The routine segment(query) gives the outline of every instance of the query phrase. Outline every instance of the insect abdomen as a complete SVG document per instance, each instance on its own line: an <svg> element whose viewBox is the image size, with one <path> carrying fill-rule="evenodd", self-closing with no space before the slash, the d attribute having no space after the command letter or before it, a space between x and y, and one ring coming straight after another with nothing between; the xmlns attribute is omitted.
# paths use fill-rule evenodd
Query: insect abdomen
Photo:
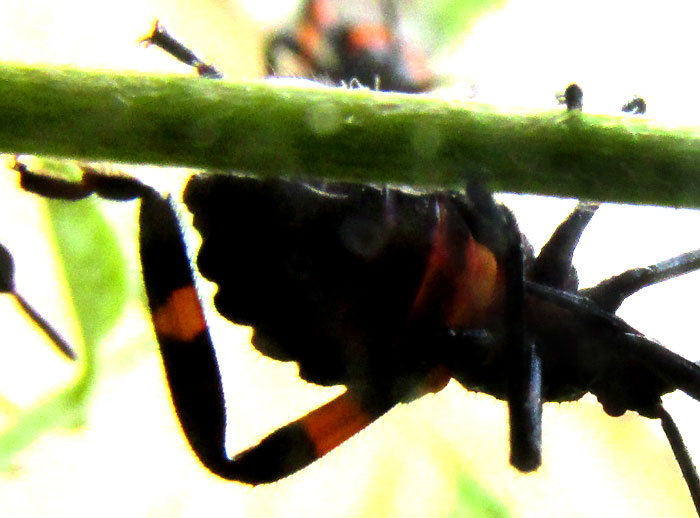
<svg viewBox="0 0 700 518"><path fill-rule="evenodd" d="M501 280L497 260L487 247L475 241L461 213L467 208L454 206L455 198L441 194L408 192L398 189L347 183L303 183L277 179L261 180L235 176L204 176L191 179L184 196L203 240L197 263L202 274L220 286L214 302L221 315L234 322L255 327L253 344L264 354L279 360L299 362L301 377L320 384L345 384L374 375L374 370L412 370L412 359L397 365L396 356L413 357L409 349L421 346L410 341L414 326L466 326L483 322L493 308ZM434 265L436 257L447 257L448 268Z"/></svg>

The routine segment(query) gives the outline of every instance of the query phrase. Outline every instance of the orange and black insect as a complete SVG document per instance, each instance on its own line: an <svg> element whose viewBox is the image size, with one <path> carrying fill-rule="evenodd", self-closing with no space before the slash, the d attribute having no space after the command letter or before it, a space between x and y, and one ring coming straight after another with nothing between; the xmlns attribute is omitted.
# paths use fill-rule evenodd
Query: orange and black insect
<svg viewBox="0 0 700 518"><path fill-rule="evenodd" d="M580 291L572 257L581 235L598 206L581 202L535 257L511 213L478 184L470 183L463 192L410 190L396 187L334 182L199 175L189 180L183 199L203 240L196 261L201 274L219 286L213 303L220 314L232 322L253 327L252 345L269 357L298 363L301 378L322 385L345 385L345 393L262 439L258 444L229 458L224 448L225 404L216 356L194 284L194 276L174 208L157 191L135 179L105 176L87 167L80 184L43 176L16 162L23 189L44 196L75 201L93 193L110 200L140 199L139 236L143 279L172 399L186 438L203 465L221 478L253 484L273 482L306 467L397 405L443 389L452 378L471 391L486 393L507 402L509 408L511 464L521 471L533 471L541 465L541 413L543 402L576 401L588 392L594 394L609 415L620 416L630 409L645 417L660 420L696 506L700 512L700 481L674 421L662 405L661 396L678 389L700 401L700 367L649 339L614 314L624 299L645 287L700 268L700 249L645 268L631 270ZM11 261L0 261L1 278L11 278ZM245 250L231 248L231 234L247 244Z"/></svg>
<svg viewBox="0 0 700 518"><path fill-rule="evenodd" d="M93 193L111 199L140 198L140 251L145 287L173 402L187 439L204 466L222 478L254 484L272 482L304 468L397 405L440 390L453 378L469 390L486 393L508 402L511 428L511 463L521 471L533 471L540 465L542 403L576 400L591 391L609 415L618 416L631 409L648 418L660 419L697 507L700 494L700 482L674 422L662 406L660 396L679 388L700 401L700 367L650 340L614 314L624 299L642 288L700 268L700 249L648 267L631 270L581 291L571 259L580 236L598 206L582 202L558 228L536 258L520 232L512 214L479 185L469 185L465 192L416 192L398 188L334 182L301 182L233 176L194 176L188 184L183 198L203 239L197 260L200 273L220 286L213 303L220 314L233 322L254 327L252 345L271 358L297 362L302 379L322 385L346 385L346 393L264 438L260 443L229 459L224 449L225 409L218 365L194 285L192 270L174 210L156 191L134 179L107 177L87 168L80 185L38 175L18 163L22 186L28 191L55 198L77 199ZM231 234L247 243L245 251L230 248Z"/></svg>
<svg viewBox="0 0 700 518"><path fill-rule="evenodd" d="M399 37L397 9L394 0L379 0L381 11L381 22L352 23L339 20L334 0L305 0L301 12L301 18L294 29L281 31L268 39L265 48L265 61L268 74L274 76L283 73L281 59L285 52L292 55L297 61L305 76L327 82L333 85L348 85L357 84L379 90L412 93L428 91L439 83L431 70L423 52ZM169 34L158 21L152 33L140 41L145 44L158 46L181 61L196 68L200 76L210 78L221 78L220 74L214 66L203 61Z"/></svg>
<svg viewBox="0 0 700 518"><path fill-rule="evenodd" d="M424 53L404 40L399 36L398 23L399 19L395 0L379 0L382 22L346 22L338 15L333 0L305 0L301 13L301 17L295 28L277 33L268 40L265 54L268 73L273 76L280 73L280 57L284 51L291 53L301 62L309 77L328 80L332 84L357 82L362 85L380 90L412 93L426 91L436 86L437 81L428 64Z"/></svg>

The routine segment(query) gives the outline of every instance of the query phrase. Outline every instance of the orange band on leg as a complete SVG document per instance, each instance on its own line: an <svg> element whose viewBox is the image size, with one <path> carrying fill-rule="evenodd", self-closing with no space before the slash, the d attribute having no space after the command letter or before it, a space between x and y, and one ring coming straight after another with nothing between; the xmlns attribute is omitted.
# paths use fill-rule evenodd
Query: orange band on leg
<svg viewBox="0 0 700 518"><path fill-rule="evenodd" d="M364 428L377 418L362 410L361 406L352 392L346 392L337 398L314 410L299 420L315 447L319 458Z"/></svg>
<svg viewBox="0 0 700 518"><path fill-rule="evenodd" d="M157 334L182 341L190 341L207 328L198 295L194 286L187 286L173 291L168 298L166 304L152 312L152 320Z"/></svg>

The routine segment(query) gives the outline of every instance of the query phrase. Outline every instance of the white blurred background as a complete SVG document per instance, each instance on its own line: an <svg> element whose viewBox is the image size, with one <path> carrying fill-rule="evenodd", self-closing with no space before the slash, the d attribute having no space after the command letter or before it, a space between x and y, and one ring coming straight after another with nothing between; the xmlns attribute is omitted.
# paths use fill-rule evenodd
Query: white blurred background
<svg viewBox="0 0 700 518"><path fill-rule="evenodd" d="M521 475L508 466L506 406L488 397L468 393L454 383L441 393L396 410L303 472L276 484L254 488L218 480L203 469L188 450L171 409L154 343L121 366L104 369L86 429L47 435L16 458L16 468L0 475L0 516L149 516L470 516L468 505L457 505L458 487L466 472L505 504L513 517L619 517L695 516L689 495L659 425L631 413L619 418L608 418L592 397L573 404L546 405L544 419L544 466L535 474ZM574 81L583 87L586 112L615 114L635 93L646 98L649 116L663 122L693 125L700 117L696 93L700 86L696 63L700 5L691 0L669 2L512 0L479 21L461 43L435 59L439 71L454 80L446 95L459 97L476 85L476 100L511 108L555 108L554 94ZM233 80L254 80L262 75L261 41L266 33L293 20L296 0L123 1L119 2L0 0L0 60L187 75L192 72L154 48L145 50L136 44L157 18ZM217 321L216 330L227 387L231 454L248 446L264 434L329 398L331 393L300 382L293 365L282 365L260 357L248 343L249 331ZM575 258L583 287L634 266L646 265L700 246L700 216L697 211L608 205L600 209L583 238ZM0 239L17 259L19 290L70 338L70 316L57 267L50 261L51 243L42 236L44 212L35 199L15 190L16 175L3 170L0 179ZM56 356L9 301L2 300L0 394L19 406L30 406L69 382L76 369ZM700 275L691 275L644 290L624 305L619 313L637 328L690 359L699 359L697 315ZM524 231L537 249L572 208L574 201L507 195L501 197L515 212ZM676 393L664 398L692 451L700 452L700 405ZM148 340L149 327L143 311L134 305L126 322L105 345L105 358L120 358L119 349ZM134 246L136 223L120 214L125 240ZM406 31L420 31L420 20L410 20L411 5L406 1ZM9 426L11 414L0 425Z"/></svg>

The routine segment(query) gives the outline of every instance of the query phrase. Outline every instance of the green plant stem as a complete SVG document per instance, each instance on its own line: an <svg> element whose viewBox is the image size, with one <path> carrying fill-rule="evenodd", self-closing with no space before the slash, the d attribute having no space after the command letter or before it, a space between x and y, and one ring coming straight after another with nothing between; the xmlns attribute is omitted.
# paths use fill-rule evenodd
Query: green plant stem
<svg viewBox="0 0 700 518"><path fill-rule="evenodd" d="M583 115L558 111L542 113L503 113L495 108L470 102L451 102L425 96L378 93L366 90L288 87L264 82L239 84L193 78L87 72L79 70L0 65L0 152L34 154L86 160L165 165L239 171L260 175L310 176L458 188L469 178L486 180L493 189L624 202L700 207L700 133L690 129L669 129L638 118Z"/></svg>

